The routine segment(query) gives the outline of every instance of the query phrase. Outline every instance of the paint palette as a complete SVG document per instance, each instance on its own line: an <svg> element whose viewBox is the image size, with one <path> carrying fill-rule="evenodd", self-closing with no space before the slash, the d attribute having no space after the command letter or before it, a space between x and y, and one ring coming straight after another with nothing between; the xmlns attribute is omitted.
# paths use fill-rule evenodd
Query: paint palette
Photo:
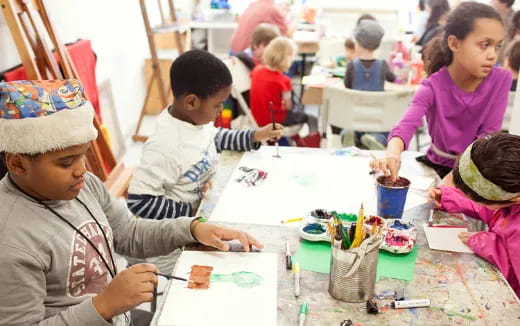
<svg viewBox="0 0 520 326"><path fill-rule="evenodd" d="M330 211L323 209L315 209L310 212L299 224L299 233L301 238L311 241L325 241L330 242L330 234L327 228L327 223L331 220L333 213L341 220L344 227L348 225L352 222L356 222L357 216L354 214L338 213L334 211Z"/></svg>
<svg viewBox="0 0 520 326"><path fill-rule="evenodd" d="M386 219L386 226L383 230L383 240L381 244L380 249L393 253L399 254L408 253L412 251L416 243L416 239L417 229L412 223L403 221L399 219Z"/></svg>
<svg viewBox="0 0 520 326"><path fill-rule="evenodd" d="M326 241L330 242L330 234L327 228L326 223L314 222L309 223L304 220L299 226L299 231L300 237L306 240L311 241Z"/></svg>
<svg viewBox="0 0 520 326"><path fill-rule="evenodd" d="M365 221L365 228L368 233L371 229L373 225L375 225L382 228L383 238L380 249L393 253L401 254L412 251L416 241L416 237L417 229L412 223L404 221L400 219L384 219L378 216L370 216Z"/></svg>

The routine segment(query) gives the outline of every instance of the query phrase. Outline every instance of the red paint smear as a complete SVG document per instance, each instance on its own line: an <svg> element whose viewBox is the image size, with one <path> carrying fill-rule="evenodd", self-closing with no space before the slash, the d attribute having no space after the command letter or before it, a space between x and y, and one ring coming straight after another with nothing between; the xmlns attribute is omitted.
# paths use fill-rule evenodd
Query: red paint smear
<svg viewBox="0 0 520 326"><path fill-rule="evenodd" d="M379 309L379 310L385 312L389 310L389 307L384 306Z"/></svg>

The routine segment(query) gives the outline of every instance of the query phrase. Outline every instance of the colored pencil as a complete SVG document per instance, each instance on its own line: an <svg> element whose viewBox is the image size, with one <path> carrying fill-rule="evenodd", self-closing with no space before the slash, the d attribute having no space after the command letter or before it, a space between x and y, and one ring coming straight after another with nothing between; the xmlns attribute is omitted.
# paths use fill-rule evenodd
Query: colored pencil
<svg viewBox="0 0 520 326"><path fill-rule="evenodd" d="M364 236L363 232L364 226L363 228L364 222L364 211L363 204L361 204L361 205L357 221L355 236L354 240L351 247L354 248L359 246L363 240Z"/></svg>

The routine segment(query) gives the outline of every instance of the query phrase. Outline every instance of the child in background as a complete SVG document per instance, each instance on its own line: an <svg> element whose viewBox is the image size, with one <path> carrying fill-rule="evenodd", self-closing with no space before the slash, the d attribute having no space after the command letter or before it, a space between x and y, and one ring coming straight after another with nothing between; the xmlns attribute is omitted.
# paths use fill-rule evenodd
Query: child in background
<svg viewBox="0 0 520 326"><path fill-rule="evenodd" d="M520 36L520 11L516 11L506 23L506 32L503 44L499 52L498 60L497 61L501 66L505 67L505 50L508 49L510 43L518 36Z"/></svg>
<svg viewBox="0 0 520 326"><path fill-rule="evenodd" d="M407 149L416 129L423 124L423 116L426 116L428 128L432 143L425 156L418 157L417 160L433 168L443 178L454 167L455 159L476 139L501 129L511 86L511 73L495 66L498 51L503 41L503 24L500 15L490 6L476 2L463 2L448 17L443 38L430 42L426 50L425 68L429 77L422 82L403 118L391 131L386 158L372 161L370 165L374 169L382 171L396 181L401 162L400 157L403 150Z"/></svg>
<svg viewBox="0 0 520 326"><path fill-rule="evenodd" d="M354 41L350 38L347 38L344 43L345 51L345 55L336 57L336 66L341 67L346 67L348 63L352 61L354 59L355 55L355 45Z"/></svg>
<svg viewBox="0 0 520 326"><path fill-rule="evenodd" d="M291 40L285 37L278 37L271 41L265 50L263 58L264 65L258 65L251 73L251 85L250 94L251 112L259 126L267 126L272 123L271 114L269 108L269 103L272 102L273 106L275 121L285 126L290 126L303 123L308 123L310 133L317 131L317 119L300 111L293 110L291 95L292 93L291 79L283 74L289 67L295 54L295 49Z"/></svg>
<svg viewBox="0 0 520 326"><path fill-rule="evenodd" d="M199 219L183 217L176 220L153 221L134 218L122 202L114 198L96 176L86 171L85 161L90 142L96 139L97 131L93 125L94 111L92 106L83 96L83 90L76 80L58 80L54 81L20 81L0 84L0 145L1 159L9 172L0 182L0 259L2 266L0 305L0 325L8 326L27 325L110 325L121 326L130 324L129 316L135 326L144 325L135 322L135 310L128 316L127 312L144 302L152 302L153 290L157 285L156 267L148 264L138 264L118 273L113 257L115 252L140 257L165 254L185 245L197 241L226 251L230 246L220 240L240 239L245 250L249 251L249 244L261 246L250 236L242 232L203 222ZM140 318L151 320L152 314L141 311Z"/></svg>
<svg viewBox="0 0 520 326"><path fill-rule="evenodd" d="M376 59L375 52L380 45L385 32L377 21L364 19L356 27L353 33L355 44L355 52L356 56L352 61L348 63L344 81L345 87L358 90L373 91L384 91L384 84L385 80L392 82L395 80L395 75L391 72L387 63L384 59Z"/></svg>
<svg viewBox="0 0 520 326"><path fill-rule="evenodd" d="M171 86L175 102L160 114L156 131L144 145L141 161L130 184L128 199L128 206L135 215L150 219L175 218L181 216L193 216L208 186L209 180L215 173L219 153L224 150L244 151L258 149L263 141L280 138L283 126L277 125L276 131L269 125L257 130L240 130L218 129L213 126L213 122L222 109L223 102L230 94L232 79L230 72L222 61L210 53L200 50L193 50L184 53L173 62L170 71Z"/></svg>
<svg viewBox="0 0 520 326"><path fill-rule="evenodd" d="M504 68L508 70L512 73L512 78L513 78L511 86L510 91L516 91L517 85L518 76L520 67L520 38L516 38L509 44L505 52L505 60L504 64L505 64Z"/></svg>
<svg viewBox="0 0 520 326"><path fill-rule="evenodd" d="M386 61L375 57L375 52L380 45L384 33L383 29L377 21L364 19L360 21L354 30L355 48L356 56L347 66L344 82L346 88L365 91L384 91L384 82L387 81L393 82L396 77L390 69ZM382 150L386 148L388 133L367 133L360 131L355 131L355 146L376 150Z"/></svg>
<svg viewBox="0 0 520 326"><path fill-rule="evenodd" d="M422 46L426 46L428 42L437 36L442 32L442 28L446 21L448 15L450 11L450 6L448 0L426 0L425 4L426 10L429 14L426 24L424 32L416 43L416 45Z"/></svg>
<svg viewBox="0 0 520 326"><path fill-rule="evenodd" d="M430 198L434 201L437 208L450 212L461 212L473 218L481 220L488 225L488 231L476 232L464 232L459 234L459 238L465 243L478 255L498 267L509 283L517 296L520 296L520 159L520 136L498 133L477 140L464 151L453 169L453 181L457 189L449 187L442 187L430 190Z"/></svg>
<svg viewBox="0 0 520 326"><path fill-rule="evenodd" d="M278 29L275 25L266 23L260 23L255 29L252 35L251 46L242 52L250 59L249 62L245 62L244 57L241 53L235 55L240 59L252 70L258 64L262 63L262 58L265 48L272 40L281 35Z"/></svg>

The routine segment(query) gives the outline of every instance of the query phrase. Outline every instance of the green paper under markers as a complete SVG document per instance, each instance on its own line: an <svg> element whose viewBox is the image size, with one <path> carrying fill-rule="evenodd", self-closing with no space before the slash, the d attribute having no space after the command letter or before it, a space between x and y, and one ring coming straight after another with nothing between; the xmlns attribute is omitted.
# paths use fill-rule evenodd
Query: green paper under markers
<svg viewBox="0 0 520 326"><path fill-rule="evenodd" d="M404 254L394 254L384 251L380 250L378 260L377 272L376 281L379 281L380 277L385 277L392 278L409 281L413 280L415 271L416 260L418 252L417 245L410 253Z"/></svg>
<svg viewBox="0 0 520 326"><path fill-rule="evenodd" d="M330 273L331 249L331 245L327 242L313 242L305 240L302 240L298 249L293 257L293 263L298 261L300 265L300 269L304 270L317 272L326 274Z"/></svg>

